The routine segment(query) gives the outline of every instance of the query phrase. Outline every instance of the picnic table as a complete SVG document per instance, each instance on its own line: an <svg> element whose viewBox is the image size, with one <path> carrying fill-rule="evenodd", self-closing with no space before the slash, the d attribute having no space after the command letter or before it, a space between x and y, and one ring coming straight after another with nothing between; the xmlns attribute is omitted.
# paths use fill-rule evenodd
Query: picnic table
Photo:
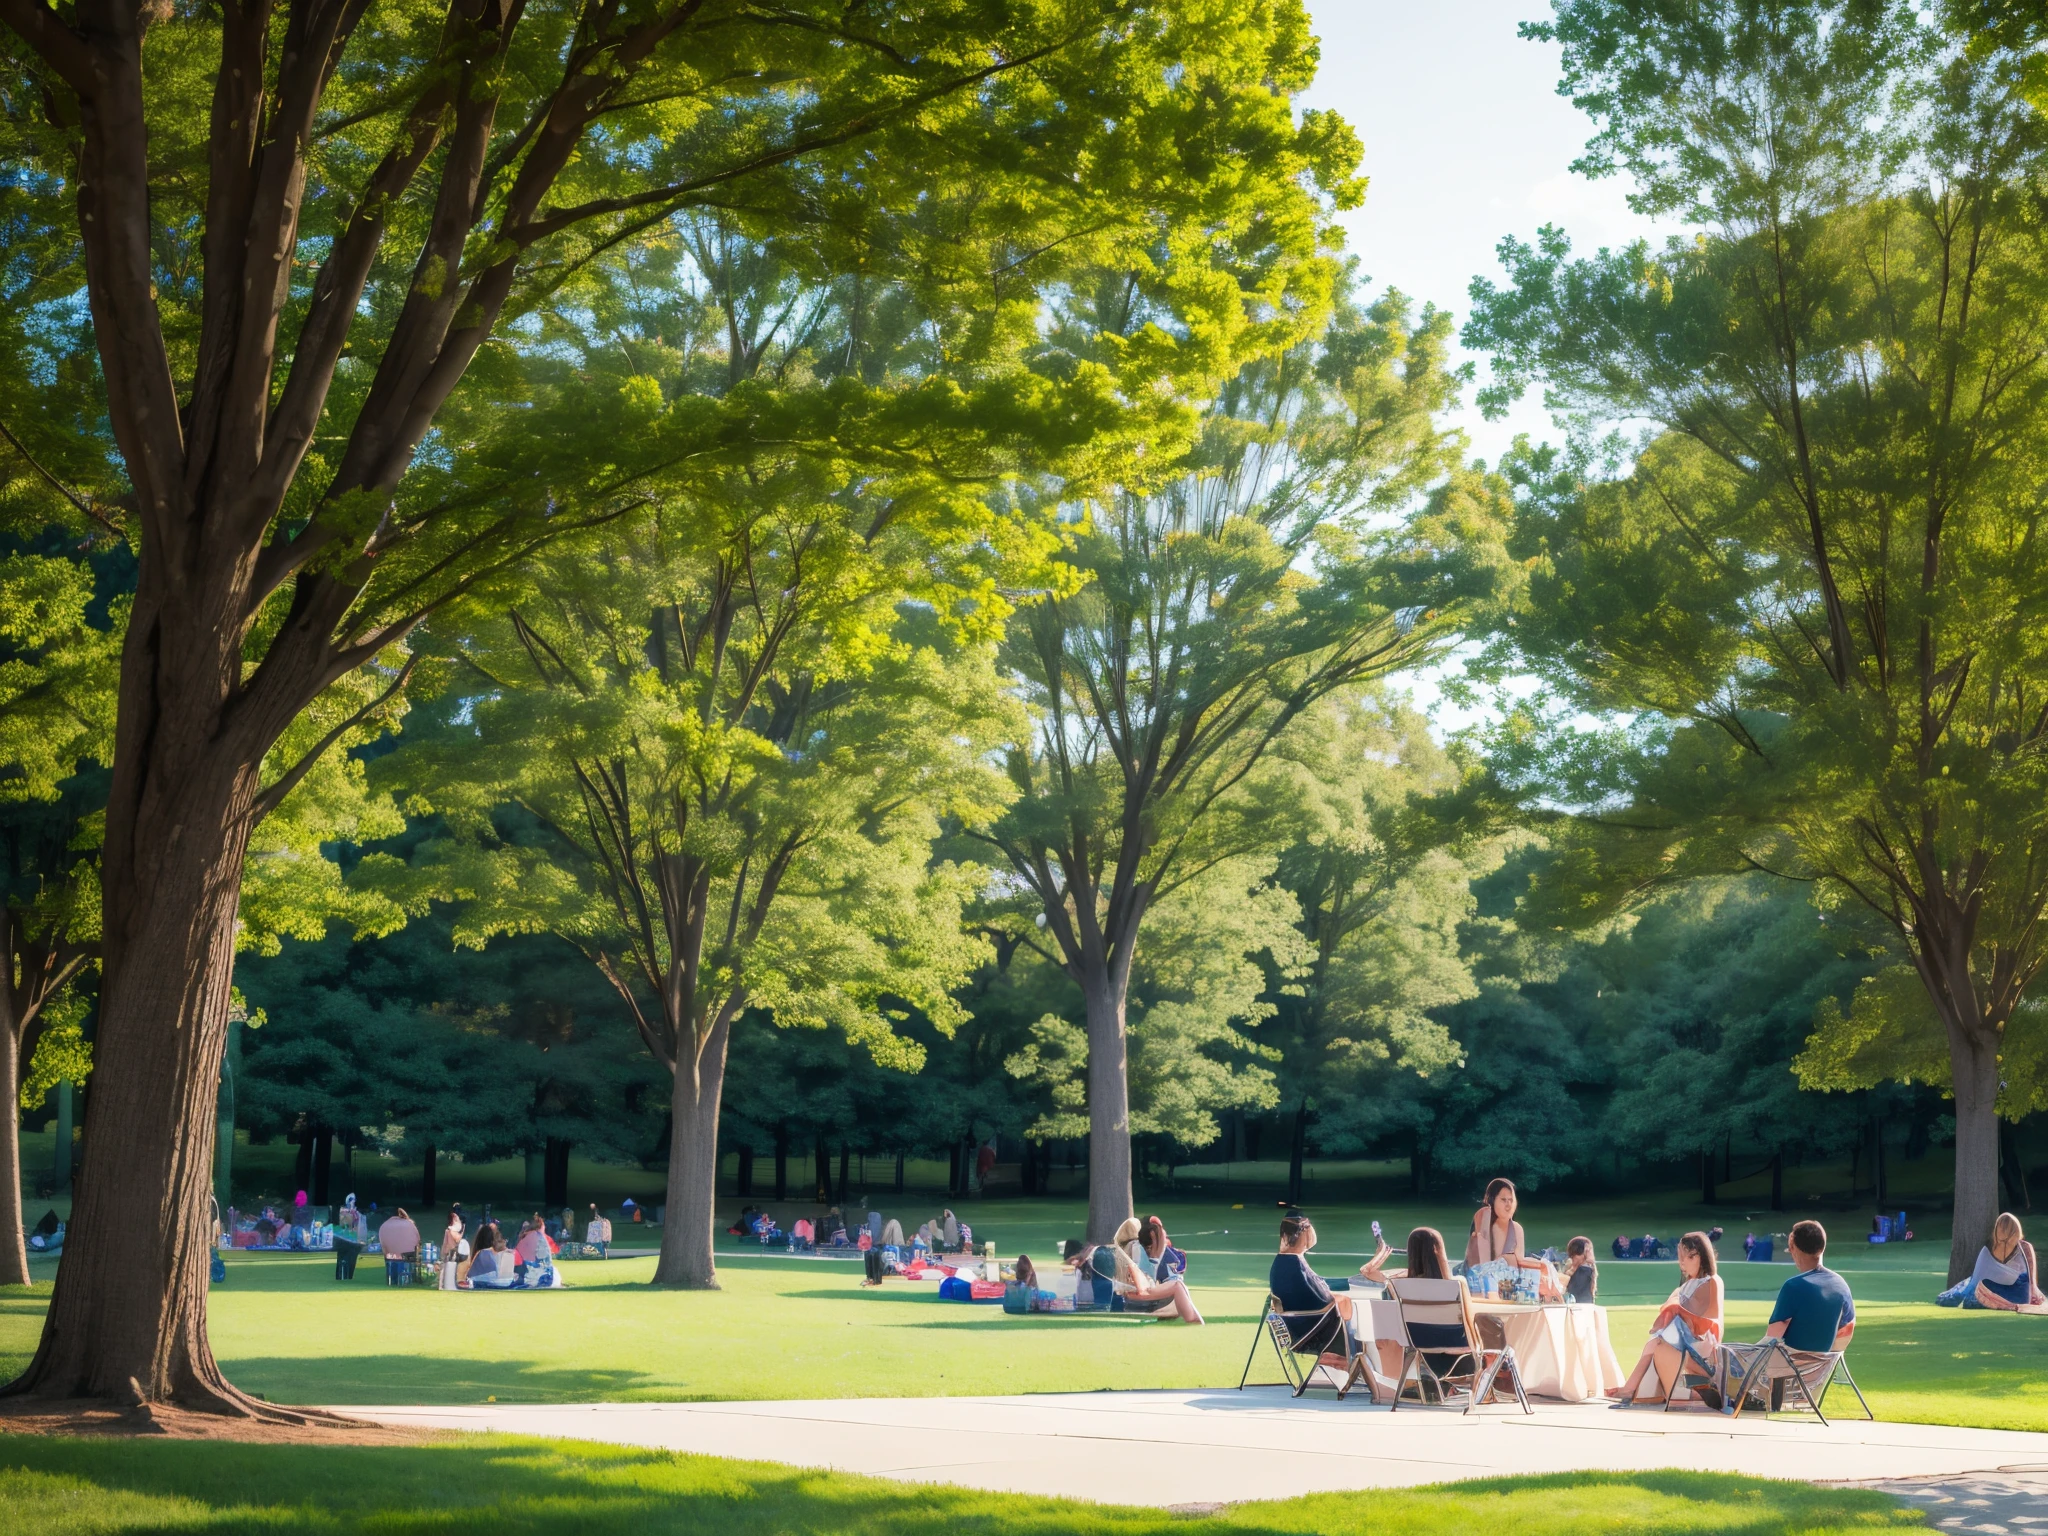
<svg viewBox="0 0 2048 1536"><path fill-rule="evenodd" d="M1526 1393L1573 1403L1595 1400L1626 1378L1611 1346L1605 1308L1590 1304L1518 1304L1474 1299L1471 1309L1483 1335L1490 1330L1489 1319L1498 1327L1502 1342L1514 1350ZM1360 1297L1354 1309L1354 1325L1362 1347L1368 1338L1402 1342L1406 1338L1397 1301Z"/></svg>
<svg viewBox="0 0 2048 1536"><path fill-rule="evenodd" d="M1475 1300L1472 1310L1484 1333L1490 1320L1497 1325L1507 1346L1513 1349L1527 1394L1581 1403L1600 1398L1608 1388L1620 1386L1626 1378L1612 1347L1605 1308L1595 1304L1542 1303L1538 1305Z"/></svg>

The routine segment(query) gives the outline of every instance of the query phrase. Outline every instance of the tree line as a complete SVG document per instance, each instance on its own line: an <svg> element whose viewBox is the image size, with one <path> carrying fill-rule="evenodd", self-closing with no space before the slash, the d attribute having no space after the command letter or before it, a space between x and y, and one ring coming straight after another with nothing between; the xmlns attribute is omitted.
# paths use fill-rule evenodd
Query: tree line
<svg viewBox="0 0 2048 1536"><path fill-rule="evenodd" d="M1491 361L1483 406L1543 387L1564 441L1477 464L1445 420L1472 374L1450 361L1451 317L1366 288L1332 223L1364 195L1352 131L1300 105L1317 49L1293 0L757 7L740 0L317 0L208 4L4 0L5 223L0 711L10 822L8 1089L81 1068L80 998L90 998L92 1117L65 1261L24 1393L176 1400L268 1416L221 1377L205 1340L206 1198L239 952L294 1023L260 1050L303 1114L349 1121L366 1095L429 1146L487 1136L447 1085L511 1073L505 1043L564 1045L515 1128L530 1138L585 1090L661 1111L670 1188L657 1283L707 1286L721 1124L807 1028L899 1080L977 1038L1036 1139L1088 1134L1090 1232L1130 1214L1134 1138L1213 1139L1225 1115L1291 1107L1295 1146L1408 1142L1420 1178L1512 1155L1540 1173L1584 1160L1583 1092L1607 1078L1610 1125L1725 1148L1813 1110L1794 1091L1920 1084L1951 1096L1962 1267L1995 1208L1999 1123L2032 1109L2048 695L2039 571L2043 260L2036 23L2015 7L1563 1L1543 24L1596 131L1585 160L1686 235L1578 257L1561 230L1502 246L1504 282L1475 281L1464 344ZM1531 677L1471 740L1436 744L1393 680L1455 661L1465 690ZM560 978L425 975L454 949L576 959ZM1704 968L1719 981L1657 1008L1645 996ZM602 1016L631 1049L581 1049Z"/></svg>

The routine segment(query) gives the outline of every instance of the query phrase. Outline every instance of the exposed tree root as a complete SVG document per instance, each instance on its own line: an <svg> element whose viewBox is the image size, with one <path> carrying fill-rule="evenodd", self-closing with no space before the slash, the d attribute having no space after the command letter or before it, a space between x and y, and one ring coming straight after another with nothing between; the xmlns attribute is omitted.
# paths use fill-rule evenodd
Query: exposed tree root
<svg viewBox="0 0 2048 1536"><path fill-rule="evenodd" d="M252 1399L264 1414L245 1416L175 1404L149 1404L141 1407L110 1401L36 1399L17 1396L0 1401L0 1434L79 1435L217 1440L277 1444L334 1444L401 1445L444 1436L449 1432L390 1427L308 1409L284 1409Z"/></svg>

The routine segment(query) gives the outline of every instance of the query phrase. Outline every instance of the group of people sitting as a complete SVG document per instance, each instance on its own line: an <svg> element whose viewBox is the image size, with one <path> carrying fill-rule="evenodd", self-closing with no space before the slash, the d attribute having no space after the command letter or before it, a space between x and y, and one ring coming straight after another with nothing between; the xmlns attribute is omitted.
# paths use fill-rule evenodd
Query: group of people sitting
<svg viewBox="0 0 2048 1536"><path fill-rule="evenodd" d="M1763 1340L1754 1345L1728 1344L1723 1339L1725 1296L1714 1244L1708 1232L1688 1232L1677 1241L1677 1260L1682 1278L1657 1315L1636 1366L1624 1383L1606 1394L1622 1402L1660 1404L1668 1400L1682 1374L1688 1377L1693 1393L1709 1408L1724 1407L1714 1380L1726 1374L1716 1368L1719 1355L1731 1356L1737 1365L1746 1365L1752 1353L1776 1339L1793 1351L1819 1354L1844 1349L1855 1331L1855 1307L1848 1283L1823 1263L1828 1237L1820 1222L1805 1219L1794 1224L1788 1237L1796 1273L1782 1284ZM1643 1384L1654 1377L1655 1386L1646 1397Z"/></svg>
<svg viewBox="0 0 2048 1536"><path fill-rule="evenodd" d="M1012 1285L1019 1293L1017 1311L1063 1311L1085 1306L1150 1315L1161 1320L1170 1315L1198 1327L1205 1322L1186 1284L1187 1254L1173 1245L1159 1217L1155 1216L1127 1218L1107 1244L1087 1245L1073 1239L1064 1244L1063 1267L1075 1275L1075 1289L1071 1300L1062 1291L1043 1288L1031 1257L1021 1254L1015 1264Z"/></svg>
<svg viewBox="0 0 2048 1536"><path fill-rule="evenodd" d="M1608 1396L1623 1402L1664 1403L1685 1375L1693 1393L1709 1407L1724 1407L1715 1388L1717 1351L1729 1351L1739 1367L1775 1338L1791 1350L1818 1353L1845 1348L1855 1327L1854 1302L1846 1282L1823 1264L1827 1234L1818 1222L1801 1221L1792 1228L1791 1245L1797 1272L1781 1288L1764 1340L1755 1345L1723 1344L1724 1295L1713 1242L1720 1230L1687 1232L1675 1245L1681 1280L1661 1309L1635 1368ZM1386 1268L1393 1251L1375 1229L1376 1253L1358 1272L1361 1279L1381 1285L1406 1279L1456 1280L1465 1315L1462 1323L1409 1323L1406 1341L1374 1338L1380 1381L1399 1381L1407 1342L1433 1371L1443 1375L1469 1354L1472 1340L1498 1348L1498 1322L1472 1314L1465 1275L1501 1266L1539 1271L1542 1299L1591 1303L1599 1292L1592 1240L1582 1235L1569 1240L1561 1270L1528 1254L1512 1182L1496 1178L1469 1228L1461 1274L1453 1270L1441 1232L1423 1225L1407 1234L1405 1268ZM1334 1289L1308 1263L1317 1236L1312 1218L1292 1212L1281 1221L1279 1250L1269 1272L1269 1290L1278 1308L1302 1330L1295 1348L1320 1355L1324 1364L1343 1366L1350 1351L1337 1349L1340 1328L1359 1341L1352 1295ZM2020 1275L2002 1295L2011 1295L2021 1280L2030 1287L2037 1269L2013 1219L2003 1216L1977 1276L1954 1290L1946 1304L1990 1305L1977 1297L1984 1276Z"/></svg>
<svg viewBox="0 0 2048 1536"><path fill-rule="evenodd" d="M785 1232L771 1213L750 1204L742 1208L735 1221L725 1229L726 1234L770 1246L781 1243L794 1253L821 1250L892 1251L900 1256L914 1253L955 1254L973 1250L973 1229L949 1208L921 1224L908 1242L900 1222L871 1209L857 1228L848 1228L846 1213L835 1204L818 1221L798 1217Z"/></svg>

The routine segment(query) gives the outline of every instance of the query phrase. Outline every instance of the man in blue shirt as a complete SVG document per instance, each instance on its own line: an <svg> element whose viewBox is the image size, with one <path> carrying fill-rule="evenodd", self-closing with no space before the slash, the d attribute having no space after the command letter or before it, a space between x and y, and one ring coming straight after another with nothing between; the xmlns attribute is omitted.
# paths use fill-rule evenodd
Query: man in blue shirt
<svg viewBox="0 0 2048 1536"><path fill-rule="evenodd" d="M1791 1257L1799 1271L1781 1286L1766 1337L1782 1339L1790 1349L1818 1353L1845 1348L1854 1332L1855 1311L1850 1289L1841 1276L1822 1265L1827 1240L1824 1228L1817 1221L1805 1220L1794 1224L1790 1234Z"/></svg>
<svg viewBox="0 0 2048 1536"><path fill-rule="evenodd" d="M1790 1234L1790 1252L1798 1272L1782 1285L1766 1333L1766 1340L1781 1340L1788 1349L1821 1354L1846 1348L1855 1328L1854 1303L1845 1280L1822 1264L1827 1233L1818 1221L1804 1220L1794 1224ZM1766 1345L1723 1344L1721 1354L1724 1384L1751 1369ZM1789 1378L1774 1377L1768 1382L1772 1410L1783 1407ZM1708 1386L1699 1392L1706 1405L1729 1412L1734 1405L1723 1400L1723 1389Z"/></svg>

